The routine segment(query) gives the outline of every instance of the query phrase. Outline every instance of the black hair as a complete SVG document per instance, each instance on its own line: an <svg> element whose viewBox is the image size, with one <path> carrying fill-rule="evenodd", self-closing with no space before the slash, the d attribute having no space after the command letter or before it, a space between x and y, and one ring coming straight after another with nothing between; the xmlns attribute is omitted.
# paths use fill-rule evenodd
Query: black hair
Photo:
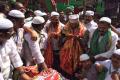
<svg viewBox="0 0 120 80"><path fill-rule="evenodd" d="M33 23L31 24L33 28L37 28L41 26L43 26L43 24L35 24Z"/></svg>
<svg viewBox="0 0 120 80"><path fill-rule="evenodd" d="M19 18L8 15L7 14L7 18L11 20L12 21L16 20L17 21L21 19L22 19L24 18Z"/></svg>
<svg viewBox="0 0 120 80"><path fill-rule="evenodd" d="M0 33L1 32L5 33L3 32L9 32L9 29L0 29Z"/></svg>
<svg viewBox="0 0 120 80"><path fill-rule="evenodd" d="M19 4L20 4L24 5L20 2L16 2L13 4L11 4L11 9L18 9Z"/></svg>
<svg viewBox="0 0 120 80"><path fill-rule="evenodd" d="M9 12L9 7L7 2L4 2L0 1L0 12L5 13L3 14L7 14L8 10Z"/></svg>

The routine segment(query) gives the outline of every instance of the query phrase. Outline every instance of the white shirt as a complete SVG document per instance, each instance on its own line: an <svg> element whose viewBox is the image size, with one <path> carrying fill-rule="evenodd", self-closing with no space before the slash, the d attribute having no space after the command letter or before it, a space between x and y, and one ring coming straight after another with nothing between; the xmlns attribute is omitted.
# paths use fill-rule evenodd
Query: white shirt
<svg viewBox="0 0 120 80"><path fill-rule="evenodd" d="M17 49L19 54L22 55L21 51L22 51L23 46L22 46L24 38L23 40L23 37L24 29L22 28L20 28L16 31L18 32L14 35L12 36L14 37L12 37L15 43L16 43Z"/></svg>
<svg viewBox="0 0 120 80"><path fill-rule="evenodd" d="M41 63L45 62L44 61L44 58L41 53L39 43L39 39L35 40L37 41L32 41L31 39L31 35L27 33L26 33L24 37L27 42L28 42L29 46L29 47L31 50L32 56L36 59L38 64Z"/></svg>
<svg viewBox="0 0 120 80"><path fill-rule="evenodd" d="M12 63L15 68L20 67L23 65L22 61L19 55L17 50L16 45L13 40L12 38L8 40L7 40L5 44L1 46L0 47L0 63L1 71L3 75L4 79L7 79L9 75L10 69L10 67L11 61Z"/></svg>
<svg viewBox="0 0 120 80"><path fill-rule="evenodd" d="M24 20L25 23L31 21L32 21L33 17L29 17Z"/></svg>
<svg viewBox="0 0 120 80"><path fill-rule="evenodd" d="M118 35L112 31L111 32L112 41L110 49L106 52L96 55L95 58L99 57L103 57L110 58L114 50L116 50L116 46L118 39ZM100 39L102 37L101 35Z"/></svg>
<svg viewBox="0 0 120 80"><path fill-rule="evenodd" d="M39 38L40 42L39 41L40 49L46 48L46 41L48 37L47 33L43 30L41 30L41 31L38 38ZM31 27L32 27L31 23L33 22L31 21L26 23L25 22L24 27L30 28ZM40 35L41 34L43 35Z"/></svg>
<svg viewBox="0 0 120 80"><path fill-rule="evenodd" d="M120 32L120 28L116 28L118 29L116 30ZM120 36L119 39L120 41Z"/></svg>
<svg viewBox="0 0 120 80"><path fill-rule="evenodd" d="M4 80L3 77L2 73L0 73L0 80Z"/></svg>
<svg viewBox="0 0 120 80"><path fill-rule="evenodd" d="M32 21L28 21L30 22L26 22L23 27L26 28L30 28L31 26Z"/></svg>
<svg viewBox="0 0 120 80"><path fill-rule="evenodd" d="M89 32L90 31L92 30L90 29L96 29L98 26L96 22L95 23L93 19L92 21L86 24L85 25Z"/></svg>
<svg viewBox="0 0 120 80"><path fill-rule="evenodd" d="M40 49L45 49L46 48L47 40L48 36L47 33L42 30L41 31L39 35L39 41Z"/></svg>
<svg viewBox="0 0 120 80"><path fill-rule="evenodd" d="M100 64L107 68L107 70L108 70L106 75L105 80L112 80L111 75L112 72L116 71L113 67L112 62L111 60L105 60L107 61L102 61L96 62L96 64ZM120 67L117 71L119 73L120 75Z"/></svg>
<svg viewBox="0 0 120 80"><path fill-rule="evenodd" d="M95 29L99 28L98 27L97 23L92 20L92 21L86 24L85 25L87 29L89 32L89 39L88 44L88 48L90 48L90 43L92 36L93 33Z"/></svg>

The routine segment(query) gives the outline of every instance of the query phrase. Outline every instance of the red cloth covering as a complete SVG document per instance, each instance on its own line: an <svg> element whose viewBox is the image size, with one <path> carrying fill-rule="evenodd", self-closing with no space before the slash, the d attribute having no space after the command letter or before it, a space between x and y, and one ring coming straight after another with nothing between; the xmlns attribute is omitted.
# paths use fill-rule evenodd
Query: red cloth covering
<svg viewBox="0 0 120 80"><path fill-rule="evenodd" d="M50 69L53 65L53 59L54 61L53 56L53 51L52 42L52 38L59 40L61 29L61 25L59 24L60 25L56 25L58 26L54 28L54 31L52 31L51 27L53 26L50 26L47 28L48 38L47 42L47 46L45 50L44 56L45 60L45 62ZM52 34L53 32L57 34L56 36L52 35L51 36L51 32Z"/></svg>
<svg viewBox="0 0 120 80"><path fill-rule="evenodd" d="M39 74L37 65L35 66L30 66L24 67L25 73L29 75L31 77L33 77Z"/></svg>
<svg viewBox="0 0 120 80"><path fill-rule="evenodd" d="M42 71L37 78L39 80L40 77L40 80L42 79L45 80L61 80L61 76L60 75L57 71L50 68L46 71Z"/></svg>
<svg viewBox="0 0 120 80"><path fill-rule="evenodd" d="M73 37L69 38L68 36L68 38L64 44L64 45L60 52L60 67L66 72L71 75L72 75L76 68L78 63L80 54L84 53L83 52L83 51L79 42L79 41L80 40L75 37ZM75 29L75 31L72 31L71 26L70 28L69 22L64 28L64 32L66 36L69 34L73 34L75 36L75 35L79 35L81 39L83 37L86 30L86 29L83 24L80 23L78 28Z"/></svg>
<svg viewBox="0 0 120 80"><path fill-rule="evenodd" d="M50 39L48 39L46 51L45 49L44 59L45 57L45 62L49 68L51 68L53 64L53 53L51 43Z"/></svg>
<svg viewBox="0 0 120 80"><path fill-rule="evenodd" d="M55 70L51 68L47 69L49 70L44 70L39 73L37 69L37 66L30 66L23 68L27 71L26 72L29 76L35 78L32 80L62 80L60 74Z"/></svg>

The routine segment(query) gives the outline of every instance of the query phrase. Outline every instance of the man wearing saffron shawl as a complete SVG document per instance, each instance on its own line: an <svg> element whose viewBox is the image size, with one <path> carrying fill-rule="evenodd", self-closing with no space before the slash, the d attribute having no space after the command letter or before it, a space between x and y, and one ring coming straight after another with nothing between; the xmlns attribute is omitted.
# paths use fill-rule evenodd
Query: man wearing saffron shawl
<svg viewBox="0 0 120 80"><path fill-rule="evenodd" d="M91 32L93 33L92 38L90 44L90 54L92 57L93 55L95 59L100 60L105 60L106 58L110 58L112 54L113 51L116 50L116 46L118 39L118 35L112 31L111 30L110 26L111 24L111 19L107 17L102 17L99 21L98 26L99 27Z"/></svg>
<svg viewBox="0 0 120 80"><path fill-rule="evenodd" d="M60 51L59 42L60 34L62 29L64 25L59 21L59 13L58 13L54 11L52 12L51 13L50 22L47 22L44 28L45 32L47 32L48 36L48 38L45 52L44 57L45 57L45 61L48 67L51 67L57 70L59 69L59 49Z"/></svg>
<svg viewBox="0 0 120 80"><path fill-rule="evenodd" d="M65 40L64 44L60 52L60 66L64 72L65 71L67 74L72 75L73 75L74 72L78 63L80 54L82 54L84 50L82 49L86 47L85 46L87 47L87 40L84 39L83 41L83 37L84 38L88 39L89 35L87 34L87 30L83 24L79 21L79 16L76 14L73 15L70 15L69 17L69 21L64 28L62 32L64 34L65 34L66 39ZM81 43L86 43L86 45L84 44L81 45ZM84 41L86 42L83 42Z"/></svg>

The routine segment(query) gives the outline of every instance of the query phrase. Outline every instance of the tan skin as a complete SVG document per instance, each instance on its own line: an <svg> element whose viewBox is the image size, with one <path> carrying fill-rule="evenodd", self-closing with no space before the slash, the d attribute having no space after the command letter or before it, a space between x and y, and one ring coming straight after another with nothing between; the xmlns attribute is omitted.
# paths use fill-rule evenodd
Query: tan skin
<svg viewBox="0 0 120 80"><path fill-rule="evenodd" d="M16 9L21 11L21 12L25 13L26 9L25 11L25 8L22 3L18 2L16 2L15 5L16 5Z"/></svg>
<svg viewBox="0 0 120 80"><path fill-rule="evenodd" d="M117 34L118 34L119 38L120 37L120 33L115 27L111 25L111 29Z"/></svg>
<svg viewBox="0 0 120 80"><path fill-rule="evenodd" d="M85 71L89 70L92 65L92 64L91 60L86 60L84 61L80 61L82 68L82 70L87 70ZM75 76L81 80L85 79L84 78L84 75L80 74L75 74Z"/></svg>
<svg viewBox="0 0 120 80"><path fill-rule="evenodd" d="M14 19L12 19L12 21L14 24L14 30L16 33L18 29L23 27L24 23L24 18L20 18L16 20Z"/></svg>
<svg viewBox="0 0 120 80"><path fill-rule="evenodd" d="M25 31L31 34L31 39L34 41L36 41L38 37L38 35L36 31L31 28L23 27Z"/></svg>
<svg viewBox="0 0 120 80"><path fill-rule="evenodd" d="M106 22L99 22L98 25L99 34L102 35L104 35L106 31L110 28L110 24L109 24Z"/></svg>
<svg viewBox="0 0 120 80"><path fill-rule="evenodd" d="M34 80L26 74L27 73L23 73L20 75L23 80ZM22 67L17 67L16 70L23 72L24 72L24 68L21 66Z"/></svg>
<svg viewBox="0 0 120 80"><path fill-rule="evenodd" d="M93 20L93 16L85 16L85 24L86 24L92 21Z"/></svg>
<svg viewBox="0 0 120 80"><path fill-rule="evenodd" d="M70 23L69 21L70 26L73 30L79 27L79 22L74 23ZM68 33L70 34L66 34L67 37L72 38L74 37L79 38L81 36L77 35L75 35Z"/></svg>
<svg viewBox="0 0 120 80"><path fill-rule="evenodd" d="M113 54L111 58L113 67L116 69L119 69L120 67L120 55L114 54ZM111 76L113 80L120 80L120 74L117 72L112 72L112 75Z"/></svg>

